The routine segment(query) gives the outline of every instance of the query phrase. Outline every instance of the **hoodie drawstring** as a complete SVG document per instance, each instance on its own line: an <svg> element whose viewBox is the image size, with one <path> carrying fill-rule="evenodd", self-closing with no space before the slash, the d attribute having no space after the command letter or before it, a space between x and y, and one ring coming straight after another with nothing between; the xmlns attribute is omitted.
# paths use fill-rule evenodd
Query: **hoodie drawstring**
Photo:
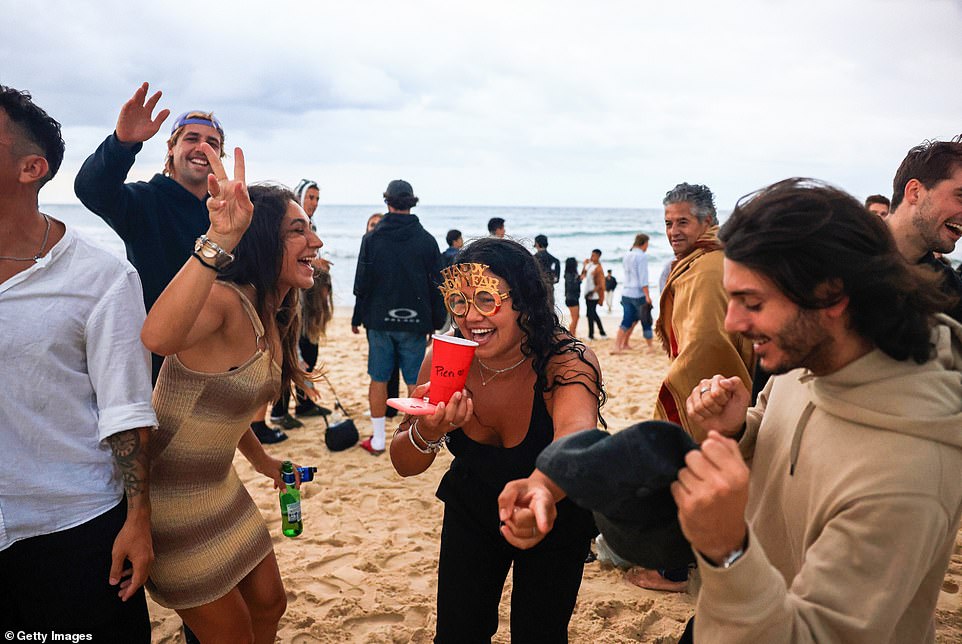
<svg viewBox="0 0 962 644"><path fill-rule="evenodd" d="M799 419L796 425L795 432L793 436L790 453L790 476L793 476L797 462L800 449L800 445L805 428L809 419L815 408L814 402L808 402Z"/></svg>

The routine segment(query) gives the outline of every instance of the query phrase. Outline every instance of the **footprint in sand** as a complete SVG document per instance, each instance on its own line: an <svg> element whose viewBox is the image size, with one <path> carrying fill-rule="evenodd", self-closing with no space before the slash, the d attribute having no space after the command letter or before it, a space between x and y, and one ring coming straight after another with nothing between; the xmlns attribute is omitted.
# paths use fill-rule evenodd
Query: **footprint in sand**
<svg viewBox="0 0 962 644"><path fill-rule="evenodd" d="M942 591L953 594L959 592L960 586L952 580L946 579L943 583L942 587Z"/></svg>

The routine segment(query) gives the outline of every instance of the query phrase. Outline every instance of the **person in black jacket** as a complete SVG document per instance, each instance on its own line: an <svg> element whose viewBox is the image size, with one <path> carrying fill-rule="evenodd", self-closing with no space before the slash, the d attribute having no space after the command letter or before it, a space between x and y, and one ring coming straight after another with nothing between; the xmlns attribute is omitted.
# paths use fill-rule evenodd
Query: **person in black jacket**
<svg viewBox="0 0 962 644"><path fill-rule="evenodd" d="M369 346L368 373L370 377L369 398L373 436L361 442L361 446L372 454L381 454L385 449L385 417L387 394L387 382L393 370L399 366L409 391L413 391L425 352L427 336L444 324L446 317L440 294L436 287L440 282L441 256L437 242L421 225L417 217L409 211L419 202L409 182L394 179L383 194L389 211L375 229L362 238L354 283L354 294L357 299L351 323L353 333L358 334L360 325L365 327Z"/></svg>
<svg viewBox="0 0 962 644"><path fill-rule="evenodd" d="M149 83L143 83L122 107L114 131L83 164L75 179L75 193L84 206L102 218L124 242L128 259L136 269L142 281L145 307L148 311L194 250L196 241L209 228L207 178L211 168L199 145L207 142L220 156L224 156L224 129L211 112L189 111L175 119L167 145L168 149L163 172L154 175L149 182L124 182L144 142L156 135L171 111L163 108L154 117L153 112L163 94L159 91L147 98ZM286 433L270 428L260 416L251 425L261 443L274 443L286 439ZM155 383L163 360L160 355L152 355L152 378Z"/></svg>
<svg viewBox="0 0 962 644"><path fill-rule="evenodd" d="M547 283L549 299L549 305L552 310L554 309L554 284L558 283L560 279L560 261L547 251L548 243L548 239L546 235L542 234L537 234L534 240L535 256L541 266L548 281Z"/></svg>
<svg viewBox="0 0 962 644"><path fill-rule="evenodd" d="M962 233L962 206L959 201L962 190L962 134L949 141L927 141L910 149L897 171L894 179L890 213L884 220L892 233L899 251L909 263L923 265L942 275L942 284L946 297L944 312L962 322L962 280L959 275L936 258L935 253L952 253Z"/></svg>

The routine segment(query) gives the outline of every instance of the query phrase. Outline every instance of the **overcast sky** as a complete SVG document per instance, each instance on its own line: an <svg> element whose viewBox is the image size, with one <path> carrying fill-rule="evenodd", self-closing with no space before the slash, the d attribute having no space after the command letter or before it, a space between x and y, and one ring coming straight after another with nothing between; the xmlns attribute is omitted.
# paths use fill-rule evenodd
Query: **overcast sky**
<svg viewBox="0 0 962 644"><path fill-rule="evenodd" d="M327 204L377 204L389 179L410 180L425 204L658 207L666 190L680 181L706 183L715 191L719 208L730 209L740 195L793 174L827 179L860 197L876 192L891 195L891 177L908 148L926 138L948 138L962 132L962 0L672 2L451 1L367 2L44 2L4 3L0 32L0 83L32 91L36 101L63 124L68 153L59 176L40 193L42 202L74 202L72 180L81 163L113 128L120 106L144 80L165 93L160 105L176 114L189 109L213 109L227 130L227 147L244 147L250 180L271 179L292 185L304 176L318 180ZM130 178L146 179L161 168L169 121L140 154Z"/></svg>

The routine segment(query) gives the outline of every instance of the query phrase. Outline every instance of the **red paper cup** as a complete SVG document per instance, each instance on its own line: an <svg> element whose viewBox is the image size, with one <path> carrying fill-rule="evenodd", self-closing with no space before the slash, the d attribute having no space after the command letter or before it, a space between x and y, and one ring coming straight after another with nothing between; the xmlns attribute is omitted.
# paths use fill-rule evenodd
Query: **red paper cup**
<svg viewBox="0 0 962 644"><path fill-rule="evenodd" d="M466 382L471 363L478 343L465 339L452 336L434 334L433 339L433 347L430 380L429 401L435 405L441 402L448 403L455 392L462 390Z"/></svg>

